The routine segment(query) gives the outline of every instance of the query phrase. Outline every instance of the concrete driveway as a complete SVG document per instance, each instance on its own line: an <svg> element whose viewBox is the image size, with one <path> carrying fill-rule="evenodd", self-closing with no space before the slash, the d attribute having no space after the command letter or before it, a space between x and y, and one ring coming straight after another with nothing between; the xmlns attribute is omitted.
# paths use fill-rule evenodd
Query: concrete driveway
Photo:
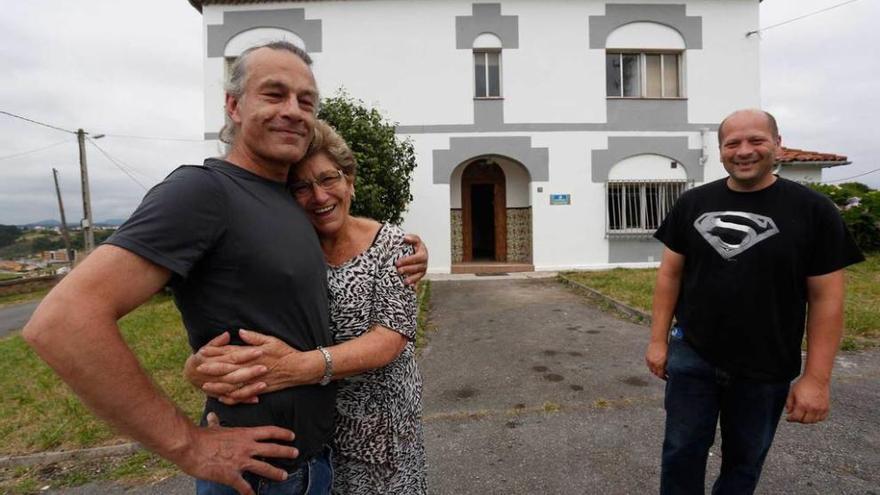
<svg viewBox="0 0 880 495"><path fill-rule="evenodd" d="M648 329L616 319L552 280L503 278L499 280L435 281L432 286L432 322L436 328L420 361L424 382L426 444L429 460L429 486L431 494L648 494L657 492L664 412L662 406L663 384L644 369L642 354ZM782 424L766 465L758 494L878 494L880 485L880 352L846 353L838 362L834 380L832 417L824 423L812 426ZM62 493L193 494L192 481L182 475L152 486L127 491L116 485L91 485ZM709 480L713 479L719 467L717 445L709 462Z"/></svg>
<svg viewBox="0 0 880 495"><path fill-rule="evenodd" d="M659 462L663 428L663 382L650 375L643 364L643 351L649 329L614 318L552 280L513 280L484 282L435 282L432 286L433 322L438 328L421 362L424 377L431 492L440 494L477 493L641 494L658 492ZM843 355L835 372L833 412L829 421L815 426L782 424L767 462L758 494L880 493L880 366L875 352ZM717 444L709 464L709 479L714 479L720 465Z"/></svg>

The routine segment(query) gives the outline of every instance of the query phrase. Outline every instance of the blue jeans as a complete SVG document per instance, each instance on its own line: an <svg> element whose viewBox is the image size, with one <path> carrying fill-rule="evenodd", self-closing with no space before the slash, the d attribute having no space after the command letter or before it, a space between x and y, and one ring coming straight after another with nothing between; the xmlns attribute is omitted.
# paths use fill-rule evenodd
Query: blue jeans
<svg viewBox="0 0 880 495"><path fill-rule="evenodd" d="M666 414L665 439L663 445L660 494L705 494L705 476L708 453L714 441L717 423L720 415L722 464L720 474L713 486L712 495L739 494L753 494L758 482L763 464L772 442L789 390L789 382L771 383L757 382L734 377L704 360L684 339L680 328L674 327L669 343L665 402Z"/></svg>
<svg viewBox="0 0 880 495"><path fill-rule="evenodd" d="M333 480L332 453L330 447L324 447L323 451L302 464L295 470L289 474L286 480L278 482L247 472L243 473L243 477L251 486L257 495L330 495ZM196 480L196 495L238 495L237 491L229 486L204 480Z"/></svg>

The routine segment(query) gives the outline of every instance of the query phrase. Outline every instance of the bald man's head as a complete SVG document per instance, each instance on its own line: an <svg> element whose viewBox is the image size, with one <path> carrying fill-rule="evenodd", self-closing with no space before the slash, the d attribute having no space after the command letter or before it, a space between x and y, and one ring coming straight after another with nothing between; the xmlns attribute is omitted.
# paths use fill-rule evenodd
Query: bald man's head
<svg viewBox="0 0 880 495"><path fill-rule="evenodd" d="M775 140L778 140L779 136L779 132L777 122L774 116L768 112L760 109L745 109L741 110L738 110L725 117L720 124L718 130L718 138L719 146L723 143L724 137L724 126L730 119L738 115L750 113L751 114L755 114L763 116L767 123L767 128Z"/></svg>

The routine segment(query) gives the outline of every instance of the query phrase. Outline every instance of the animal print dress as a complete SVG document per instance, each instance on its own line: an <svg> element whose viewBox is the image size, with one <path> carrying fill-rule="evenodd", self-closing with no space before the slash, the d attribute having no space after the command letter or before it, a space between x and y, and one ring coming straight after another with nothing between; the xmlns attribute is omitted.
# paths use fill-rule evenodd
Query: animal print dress
<svg viewBox="0 0 880 495"><path fill-rule="evenodd" d="M339 380L336 404L336 427L334 439L334 476L333 493L347 495L426 494L426 472L421 419L422 382L414 356L417 307L415 292L404 284L394 265L395 260L412 253L412 248L403 242L403 232L395 227L382 225L371 247L356 257L339 266L331 266L328 271L331 333L338 344L358 337L377 324L400 333L409 340L401 354L385 367Z"/></svg>

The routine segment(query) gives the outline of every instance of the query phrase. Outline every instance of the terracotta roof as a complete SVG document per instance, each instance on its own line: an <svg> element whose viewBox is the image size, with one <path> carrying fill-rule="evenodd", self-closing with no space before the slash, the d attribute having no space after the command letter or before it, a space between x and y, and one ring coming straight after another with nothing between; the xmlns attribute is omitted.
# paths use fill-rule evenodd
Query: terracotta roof
<svg viewBox="0 0 880 495"><path fill-rule="evenodd" d="M841 155L804 150L791 148L781 147L776 158L776 163L781 165L800 164L809 164L823 166L833 166L849 164L847 157Z"/></svg>

